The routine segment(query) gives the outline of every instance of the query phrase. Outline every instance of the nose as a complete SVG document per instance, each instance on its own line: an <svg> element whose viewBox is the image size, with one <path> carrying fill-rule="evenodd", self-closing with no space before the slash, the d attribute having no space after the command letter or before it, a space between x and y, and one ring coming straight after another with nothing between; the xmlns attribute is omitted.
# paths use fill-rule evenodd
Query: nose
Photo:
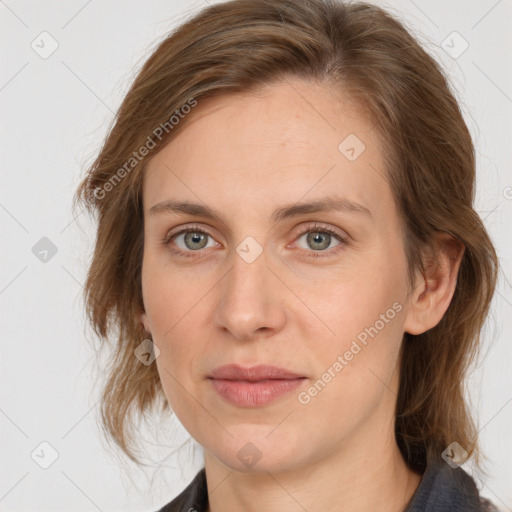
<svg viewBox="0 0 512 512"><path fill-rule="evenodd" d="M249 262L238 254L234 252L232 267L216 288L218 296L213 319L217 327L227 332L234 338L241 341L248 341L256 338L272 336L279 332L285 324L286 319L285 300L283 300L283 284L268 267L268 259L264 250L254 261Z"/></svg>

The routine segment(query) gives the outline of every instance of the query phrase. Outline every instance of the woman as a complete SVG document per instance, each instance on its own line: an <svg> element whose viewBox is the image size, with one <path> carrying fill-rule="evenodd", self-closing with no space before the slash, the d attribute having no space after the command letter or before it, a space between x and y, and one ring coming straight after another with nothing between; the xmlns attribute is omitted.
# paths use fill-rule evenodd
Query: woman
<svg viewBox="0 0 512 512"><path fill-rule="evenodd" d="M471 456L478 462L477 432L463 397L464 375L478 348L478 338L496 285L497 257L487 232L472 206L475 189L475 151L466 125L441 69L399 22L377 6L317 0L235 0L205 8L170 35L148 59L125 98L103 147L75 197L98 214L97 242L85 289L89 315L98 334L106 340L117 327L118 341L103 398L102 417L105 430L133 461L131 416L151 410L160 402L163 411L172 411L204 451L205 466L184 492L160 510L227 512L233 510L467 511L494 510L480 495L473 479L459 466Z"/></svg>

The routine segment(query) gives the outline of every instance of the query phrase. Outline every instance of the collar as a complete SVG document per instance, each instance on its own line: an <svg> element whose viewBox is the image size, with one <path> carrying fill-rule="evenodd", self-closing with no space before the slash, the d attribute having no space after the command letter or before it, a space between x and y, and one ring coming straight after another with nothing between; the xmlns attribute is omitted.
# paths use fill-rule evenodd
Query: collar
<svg viewBox="0 0 512 512"><path fill-rule="evenodd" d="M473 478L460 467L453 469L442 459L437 459L429 462L417 489L403 512L498 512L494 505L487 500L479 496L479 492ZM203 467L184 491L157 512L206 512L208 508L208 497L205 468Z"/></svg>

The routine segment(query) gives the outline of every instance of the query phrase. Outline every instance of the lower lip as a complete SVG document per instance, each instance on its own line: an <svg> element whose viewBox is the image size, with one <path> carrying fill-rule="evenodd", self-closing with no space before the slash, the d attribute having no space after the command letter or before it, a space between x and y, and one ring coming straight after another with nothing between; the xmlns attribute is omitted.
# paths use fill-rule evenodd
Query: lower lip
<svg viewBox="0 0 512 512"><path fill-rule="evenodd" d="M296 379L284 380L279 379L265 380L252 382L248 381L241 381L217 379L210 379L214 388L219 395L234 405L242 407L258 407L263 406L291 392L303 383L306 378L300 378Z"/></svg>

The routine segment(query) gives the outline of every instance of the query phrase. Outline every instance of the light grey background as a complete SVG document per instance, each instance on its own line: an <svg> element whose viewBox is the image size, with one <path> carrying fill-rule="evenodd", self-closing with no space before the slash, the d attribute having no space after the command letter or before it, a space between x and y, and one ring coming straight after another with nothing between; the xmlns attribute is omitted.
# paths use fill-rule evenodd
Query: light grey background
<svg viewBox="0 0 512 512"><path fill-rule="evenodd" d="M147 428L148 456L160 462L142 471L110 454L100 437L97 425L99 389L90 332L86 329L81 294L94 239L94 226L85 213L73 220L70 199L87 165L92 162L111 120L137 70L160 40L187 15L208 5L204 2L158 0L114 2L110 0L30 1L0 0L1 67L0 71L1 159L0 218L2 229L0 295L2 318L0 434L0 511L155 511L184 488L202 465L201 449L192 441L174 455L171 451L189 438L182 426L173 422L159 431L158 439ZM490 477L478 482L482 492L505 510L512 510L512 341L512 246L509 238L512 216L511 130L512 119L511 0L453 1L404 0L382 3L405 21L449 72L475 141L478 157L477 207L493 239L503 267L484 338L486 358L471 376L470 394L478 415L482 449L489 459L486 468ZM41 252L47 236L58 252ZM53 452L58 458L45 470L40 465L50 463ZM52 44L59 46L48 56Z"/></svg>

